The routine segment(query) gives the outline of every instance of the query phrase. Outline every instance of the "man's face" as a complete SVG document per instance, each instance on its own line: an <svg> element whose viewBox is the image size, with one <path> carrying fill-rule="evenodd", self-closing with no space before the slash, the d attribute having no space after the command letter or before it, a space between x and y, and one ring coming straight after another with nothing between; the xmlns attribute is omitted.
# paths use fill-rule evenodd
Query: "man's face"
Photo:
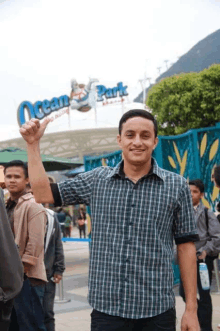
<svg viewBox="0 0 220 331"><path fill-rule="evenodd" d="M211 181L213 181L215 186L220 190L219 179L217 184L214 174L212 174L211 179Z"/></svg>
<svg viewBox="0 0 220 331"><path fill-rule="evenodd" d="M158 142L158 138L155 138L154 127L154 123L150 120L140 117L135 117L128 119L124 124L123 122L122 128L121 135L118 135L117 138L118 143L121 148L123 153L124 159L128 164L137 165L142 165L149 162L151 158L152 153Z"/></svg>
<svg viewBox="0 0 220 331"><path fill-rule="evenodd" d="M24 171L22 167L13 166L6 169L5 174L5 183L6 187L12 196L13 195L20 195L18 194L24 191L29 180L26 178L25 177Z"/></svg>
<svg viewBox="0 0 220 331"><path fill-rule="evenodd" d="M194 185L190 185L190 189L192 197L193 205L194 206L198 205L204 194L202 193L201 192L198 187L197 187Z"/></svg>

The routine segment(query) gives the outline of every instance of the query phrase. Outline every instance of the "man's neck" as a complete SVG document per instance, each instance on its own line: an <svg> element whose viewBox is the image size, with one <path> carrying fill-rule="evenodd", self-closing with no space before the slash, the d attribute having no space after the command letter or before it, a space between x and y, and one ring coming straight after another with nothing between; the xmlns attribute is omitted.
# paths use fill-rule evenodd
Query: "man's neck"
<svg viewBox="0 0 220 331"><path fill-rule="evenodd" d="M199 206L200 202L200 200L198 203L194 204L193 205L194 208L197 208Z"/></svg>
<svg viewBox="0 0 220 331"><path fill-rule="evenodd" d="M20 192L14 193L10 193L10 198L12 201L17 200L23 195L26 193L25 190Z"/></svg>
<svg viewBox="0 0 220 331"><path fill-rule="evenodd" d="M151 164L151 160L147 163L142 164L138 165L135 165L129 164L124 160L124 169L123 169L126 176L131 179L131 180L135 182L139 180L141 178L149 173L152 166Z"/></svg>

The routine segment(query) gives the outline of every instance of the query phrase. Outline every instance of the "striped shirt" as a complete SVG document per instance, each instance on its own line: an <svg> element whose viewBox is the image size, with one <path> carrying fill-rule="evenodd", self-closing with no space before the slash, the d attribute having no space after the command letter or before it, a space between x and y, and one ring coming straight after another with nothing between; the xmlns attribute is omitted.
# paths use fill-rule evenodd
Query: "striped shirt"
<svg viewBox="0 0 220 331"><path fill-rule="evenodd" d="M173 238L176 244L198 240L194 217L190 190L185 179L177 174L159 168L155 160L152 160L152 168L150 172L135 183L125 177L123 170L123 160L115 168L107 167L100 167L77 176L71 180L67 180L58 184L59 194L54 194L55 203L61 199L62 205L83 204L90 205L92 221L92 238L90 256L89 281L89 292L88 299L91 306L95 309L110 315L136 319L145 318L157 315L175 306L175 299L173 291L173 273L172 269L173 251Z"/></svg>

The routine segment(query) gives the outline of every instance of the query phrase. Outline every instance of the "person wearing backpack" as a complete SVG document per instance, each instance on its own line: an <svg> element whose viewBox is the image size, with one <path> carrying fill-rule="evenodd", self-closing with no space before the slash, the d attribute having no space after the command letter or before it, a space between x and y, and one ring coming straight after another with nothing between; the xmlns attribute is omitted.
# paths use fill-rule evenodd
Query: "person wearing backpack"
<svg viewBox="0 0 220 331"><path fill-rule="evenodd" d="M48 282L45 285L45 289L43 302L44 312L44 323L47 331L55 331L54 305L56 286L61 281L65 268L65 261L62 241L61 238L61 232L60 225L58 221L57 214L52 210L46 208L47 218L47 229L45 239L45 253L44 260Z"/></svg>
<svg viewBox="0 0 220 331"><path fill-rule="evenodd" d="M214 213L209 210L203 204L201 200L204 194L204 184L200 179L190 180L189 184L191 192L197 229L199 235L200 241L195 242L197 258L197 283L199 295L198 306L198 317L201 329L201 331L212 331L212 303L211 299L210 290L204 290L201 285L201 282L199 272L199 263L204 261L206 264L208 269L209 277L210 284L211 284L212 278L213 262L215 258L217 258L220 251L220 226L219 222ZM185 296L182 281L180 281L180 286L179 291L180 295L185 301Z"/></svg>

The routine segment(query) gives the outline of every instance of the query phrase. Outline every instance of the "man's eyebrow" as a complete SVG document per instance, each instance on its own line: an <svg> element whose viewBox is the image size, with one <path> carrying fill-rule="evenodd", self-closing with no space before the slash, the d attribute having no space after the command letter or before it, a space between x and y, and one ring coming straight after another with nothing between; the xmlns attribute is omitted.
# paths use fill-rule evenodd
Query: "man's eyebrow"
<svg viewBox="0 0 220 331"><path fill-rule="evenodd" d="M136 130L129 129L124 132L126 133L134 133L135 131ZM141 133L151 133L151 131L149 130L145 130L141 131Z"/></svg>

